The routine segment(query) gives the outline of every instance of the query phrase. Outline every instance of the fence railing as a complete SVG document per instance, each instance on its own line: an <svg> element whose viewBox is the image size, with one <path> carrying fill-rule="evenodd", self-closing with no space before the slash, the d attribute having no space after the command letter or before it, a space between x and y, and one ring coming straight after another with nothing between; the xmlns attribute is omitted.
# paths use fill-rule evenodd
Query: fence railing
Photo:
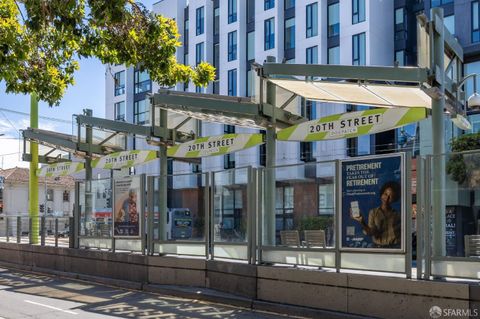
<svg viewBox="0 0 480 319"><path fill-rule="evenodd" d="M44 246L67 247L73 247L73 243L71 239L72 232L70 230L73 225L73 217L64 217L42 216L37 218L33 218L23 215L6 215L0 223L0 241L6 242L36 244Z"/></svg>

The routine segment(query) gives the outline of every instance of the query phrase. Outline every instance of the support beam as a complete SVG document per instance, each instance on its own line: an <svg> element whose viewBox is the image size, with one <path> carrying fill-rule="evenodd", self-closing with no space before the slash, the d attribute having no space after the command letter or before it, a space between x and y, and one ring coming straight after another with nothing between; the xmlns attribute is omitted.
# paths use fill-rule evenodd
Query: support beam
<svg viewBox="0 0 480 319"><path fill-rule="evenodd" d="M167 206L167 178L168 170L167 159L168 161L167 152L167 148L164 142L159 148L160 168L159 186L158 191L159 189L159 240L167 240L167 213L168 215ZM167 128L167 122L168 114L166 110L161 109L160 114L160 128ZM162 138L161 141L168 142Z"/></svg>
<svg viewBox="0 0 480 319"><path fill-rule="evenodd" d="M32 225L30 235L30 244L38 244L39 240L39 212L38 189L38 178L36 172L38 168L38 144L35 142L30 142L30 146L31 158L29 174L29 217L30 215ZM38 97L36 93L32 93L30 97L30 128L38 128Z"/></svg>
<svg viewBox="0 0 480 319"><path fill-rule="evenodd" d="M383 81L417 83L424 83L428 81L428 69L412 67L392 67L370 66L357 66L335 65L299 64L291 64L271 63L267 62L259 70L261 76L268 77L279 75L301 76L331 78L359 80L379 81Z"/></svg>
<svg viewBox="0 0 480 319"><path fill-rule="evenodd" d="M84 224L86 228L86 220L90 220L93 216L93 200L92 177L92 156L93 154L90 147L87 146L92 146L93 140L93 129L91 125L86 125L86 143L87 145L85 163L85 186L86 184L85 191L85 219ZM83 113L87 116L92 116L92 110L86 108ZM87 234L87 232L84 233Z"/></svg>
<svg viewBox="0 0 480 319"><path fill-rule="evenodd" d="M436 27L431 34L433 37L433 51L434 59L435 77L438 83L437 85L440 94L438 99L432 99L432 133L433 155L432 171L433 189L432 207L433 217L433 252L436 257L444 256L445 250L445 198L444 194L445 188L445 158L443 154L445 153L444 109L445 105L445 99L444 94L445 90L444 83L445 76L444 67L444 28ZM430 15L435 18L435 25L443 26L443 8L433 8Z"/></svg>
<svg viewBox="0 0 480 319"><path fill-rule="evenodd" d="M263 244L267 246L275 246L275 216L276 176L274 167L276 163L276 115L272 113L271 124L266 130L266 160L265 185L265 201L264 222L263 226L264 232ZM263 79L260 88L263 91L263 85L267 85L266 94L266 103L272 105L276 105L276 86L270 82L265 83ZM276 108L272 108L273 112L275 112ZM264 103L263 99L260 103Z"/></svg>
<svg viewBox="0 0 480 319"><path fill-rule="evenodd" d="M151 136L151 126L146 126L138 125L120 121L116 121L82 115L77 115L77 123L80 125L89 125L93 127L99 128L116 132L117 133L125 133L139 135L148 137Z"/></svg>

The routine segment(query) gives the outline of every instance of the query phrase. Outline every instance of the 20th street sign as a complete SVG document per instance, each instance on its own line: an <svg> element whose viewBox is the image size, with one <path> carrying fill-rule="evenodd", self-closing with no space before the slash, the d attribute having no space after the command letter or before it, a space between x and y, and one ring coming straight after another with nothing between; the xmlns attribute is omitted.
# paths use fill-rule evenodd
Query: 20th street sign
<svg viewBox="0 0 480 319"><path fill-rule="evenodd" d="M313 141L335 139L349 138L367 134L372 134L389 130L425 119L427 115L425 108L393 108L391 109L383 108L381 109L374 109L362 111L337 114L306 122L302 123L283 129L277 133L277 139L287 141Z"/></svg>
<svg viewBox="0 0 480 319"><path fill-rule="evenodd" d="M263 136L262 134L224 134L224 135L205 137L171 147L167 151L167 157L186 158L195 158L211 156L222 155L242 150L259 145L264 143Z"/></svg>

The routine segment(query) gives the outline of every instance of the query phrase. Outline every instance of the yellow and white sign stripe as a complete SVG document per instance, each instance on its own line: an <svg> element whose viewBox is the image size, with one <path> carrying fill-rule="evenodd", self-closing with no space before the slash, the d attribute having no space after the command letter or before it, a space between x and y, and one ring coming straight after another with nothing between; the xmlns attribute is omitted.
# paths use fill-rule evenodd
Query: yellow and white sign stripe
<svg viewBox="0 0 480 319"><path fill-rule="evenodd" d="M186 158L195 158L227 154L253 147L264 143L262 134L224 134L224 135L205 137L171 147L167 151L167 157Z"/></svg>
<svg viewBox="0 0 480 319"><path fill-rule="evenodd" d="M282 130L277 133L277 139L287 141L313 141L335 139L350 138L368 134L372 134L393 129L399 127L425 119L428 116L425 108L381 108L362 111L345 113L333 115L295 125Z"/></svg>
<svg viewBox="0 0 480 319"><path fill-rule="evenodd" d="M74 174L79 172L84 169L84 164L77 162L60 162L62 163L57 163L44 166L37 170L37 176L42 177L53 177L64 176Z"/></svg>
<svg viewBox="0 0 480 319"><path fill-rule="evenodd" d="M125 151L113 153L94 160L92 162L92 168L109 169L120 169L124 168L131 167L148 162L157 158L157 152L144 150L145 151L137 150L131 151Z"/></svg>

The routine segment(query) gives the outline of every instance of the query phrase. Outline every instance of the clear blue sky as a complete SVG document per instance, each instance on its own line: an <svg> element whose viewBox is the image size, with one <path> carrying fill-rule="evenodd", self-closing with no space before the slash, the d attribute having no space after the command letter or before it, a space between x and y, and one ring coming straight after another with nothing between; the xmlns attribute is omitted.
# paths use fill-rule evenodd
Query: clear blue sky
<svg viewBox="0 0 480 319"><path fill-rule="evenodd" d="M99 60L95 59L83 59L79 61L80 63L80 69L75 74L75 85L68 88L59 106L54 107L50 107L44 102L39 102L39 115L54 118L71 121L73 114L81 114L84 108L89 108L93 110L93 115L97 117L104 117L105 113L105 66L101 64ZM18 130L25 129L28 125L29 117L16 114L6 111L0 111L0 134L4 134L0 139L0 168L6 168L16 166L26 166L19 162L19 149ZM26 95L7 94L5 91L5 84L0 81L0 108L29 113L30 111L30 97ZM72 125L70 124L56 122L43 119L39 119L39 127L66 133L72 133ZM150 10L153 3L158 2L158 0L143 0L142 3Z"/></svg>

